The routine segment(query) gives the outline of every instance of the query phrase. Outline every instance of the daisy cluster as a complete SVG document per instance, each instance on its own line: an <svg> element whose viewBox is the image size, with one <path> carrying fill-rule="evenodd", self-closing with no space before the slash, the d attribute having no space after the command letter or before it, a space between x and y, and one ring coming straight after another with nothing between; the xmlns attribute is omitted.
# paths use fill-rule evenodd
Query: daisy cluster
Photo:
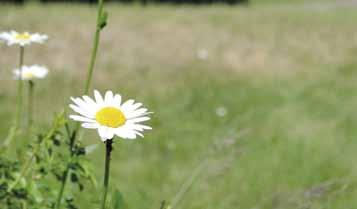
<svg viewBox="0 0 357 209"><path fill-rule="evenodd" d="M80 115L70 115L70 118L81 123L83 128L92 129L96 129L103 142L116 136L126 139L134 139L138 136L143 137L142 131L152 128L141 123L150 119L148 110L142 107L142 103L136 103L133 99L123 102L120 94L115 94L111 91L106 91L104 99L98 91L94 91L95 100L85 95L80 98L71 98L74 104L70 104L70 108ZM9 46L14 45L18 45L22 48L33 43L43 43L48 39L47 35L35 33L33 34L28 32L20 33L13 31L0 33L0 40L6 42ZM13 71L16 79L27 80L41 79L45 78L48 73L48 69L45 67L37 65L31 66L20 66L22 67Z"/></svg>
<svg viewBox="0 0 357 209"><path fill-rule="evenodd" d="M9 32L4 32L0 33L0 40L4 41L8 46L17 45L23 48L34 43L42 44L43 43L48 39L48 36L43 34L26 32L20 33L15 31L11 31ZM48 73L48 69L46 67L37 65L33 65L31 66L21 66L20 68L13 70L14 77L17 79L28 80L41 79L45 78Z"/></svg>

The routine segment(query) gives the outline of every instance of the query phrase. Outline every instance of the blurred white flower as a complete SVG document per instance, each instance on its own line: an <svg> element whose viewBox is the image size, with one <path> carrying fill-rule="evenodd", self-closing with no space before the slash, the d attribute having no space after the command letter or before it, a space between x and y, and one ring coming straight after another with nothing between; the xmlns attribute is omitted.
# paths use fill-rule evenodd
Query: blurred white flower
<svg viewBox="0 0 357 209"><path fill-rule="evenodd" d="M216 107L216 112L217 116L222 117L226 116L227 112L227 109L225 107L221 106L217 108Z"/></svg>
<svg viewBox="0 0 357 209"><path fill-rule="evenodd" d="M48 73L48 69L45 67L37 65L32 65L34 66L22 66L21 72L19 69L15 69L13 72L16 79L22 78L22 80L27 80L42 79L46 77Z"/></svg>
<svg viewBox="0 0 357 209"><path fill-rule="evenodd" d="M208 57L208 51L205 49L199 49L197 52L197 58L202 60L206 60Z"/></svg>
<svg viewBox="0 0 357 209"><path fill-rule="evenodd" d="M14 45L16 44L22 46L28 45L32 43L44 43L48 38L48 36L47 35L37 34L39 33L32 34L27 32L21 33L19 33L15 31L9 31L11 32L6 32L0 33L0 40L2 40L8 44L6 45Z"/></svg>
<svg viewBox="0 0 357 209"><path fill-rule="evenodd" d="M153 128L139 123L150 120L149 114L152 114L145 108L139 108L143 105L140 103L136 103L133 99L122 103L121 95L117 94L114 95L112 91L107 91L103 99L99 92L95 90L94 93L95 100L85 95L81 98L70 98L75 104L70 104L70 108L80 115L70 115L70 118L76 121L82 122L82 127L89 129L97 129L99 135L103 141L112 139L115 135L125 139L135 139L138 135L143 137L142 131Z"/></svg>

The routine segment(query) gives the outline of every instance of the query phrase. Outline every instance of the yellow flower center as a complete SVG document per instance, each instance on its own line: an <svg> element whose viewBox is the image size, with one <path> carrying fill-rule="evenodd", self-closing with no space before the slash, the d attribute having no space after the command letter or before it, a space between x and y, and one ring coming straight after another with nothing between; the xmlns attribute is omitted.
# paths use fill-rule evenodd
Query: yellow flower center
<svg viewBox="0 0 357 209"><path fill-rule="evenodd" d="M32 36L28 33L24 33L20 34L17 34L15 38L18 40L29 40L31 37Z"/></svg>
<svg viewBox="0 0 357 209"><path fill-rule="evenodd" d="M24 72L23 74L23 78L25 78L30 79L34 77L34 74L31 72Z"/></svg>
<svg viewBox="0 0 357 209"><path fill-rule="evenodd" d="M125 116L123 113L123 112L116 108L112 107L105 107L98 111L95 116L96 121L101 125L113 128L117 128L125 124L126 120Z"/></svg>

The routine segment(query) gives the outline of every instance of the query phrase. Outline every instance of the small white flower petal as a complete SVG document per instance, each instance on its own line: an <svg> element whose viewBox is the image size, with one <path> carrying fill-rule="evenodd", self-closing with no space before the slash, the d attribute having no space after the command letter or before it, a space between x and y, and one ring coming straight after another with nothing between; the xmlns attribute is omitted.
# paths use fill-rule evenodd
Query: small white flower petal
<svg viewBox="0 0 357 209"><path fill-rule="evenodd" d="M116 130L115 133L118 136L124 139L134 139L136 138L136 134L135 134L134 130L131 129L126 125L121 128Z"/></svg>
<svg viewBox="0 0 357 209"><path fill-rule="evenodd" d="M117 108L118 106L120 109L121 103L121 95L117 94L115 94L114 99L113 99Z"/></svg>
<svg viewBox="0 0 357 209"><path fill-rule="evenodd" d="M148 130L152 130L152 127L144 125L138 124L134 124L133 127L133 129L140 131Z"/></svg>
<svg viewBox="0 0 357 209"><path fill-rule="evenodd" d="M92 113L88 112L83 109L79 108L79 107L72 104L70 106L71 109L80 114L83 116L90 118L94 118L94 115Z"/></svg>
<svg viewBox="0 0 357 209"><path fill-rule="evenodd" d="M122 104L121 108L123 111L128 111L130 106L132 106L133 105L135 101L131 99L123 103L123 106Z"/></svg>
<svg viewBox="0 0 357 209"><path fill-rule="evenodd" d="M82 124L81 124L83 128L92 129L97 129L99 127L97 123L84 123Z"/></svg>
<svg viewBox="0 0 357 209"><path fill-rule="evenodd" d="M91 123L96 121L94 120L89 118L76 115L70 115L70 118L76 121L83 122L87 122Z"/></svg>
<svg viewBox="0 0 357 209"><path fill-rule="evenodd" d="M99 107L95 101L89 97L85 95L82 97L89 109L90 107L91 111L96 112L97 112L97 111Z"/></svg>
<svg viewBox="0 0 357 209"><path fill-rule="evenodd" d="M135 118L140 116L144 116L146 115L148 110L145 108L140 108L140 109L130 112L126 113L126 117L130 119Z"/></svg>
<svg viewBox="0 0 357 209"><path fill-rule="evenodd" d="M104 101L100 93L98 92L100 91L94 90L94 93L95 99L97 103L97 104L102 105L104 104Z"/></svg>
<svg viewBox="0 0 357 209"><path fill-rule="evenodd" d="M98 131L99 135L103 141L105 141L109 139L112 139L114 136L114 132L108 127L107 127L102 126L98 128Z"/></svg>
<svg viewBox="0 0 357 209"><path fill-rule="evenodd" d="M143 138L145 136L143 134L138 131L134 131L135 134L138 135Z"/></svg>
<svg viewBox="0 0 357 209"><path fill-rule="evenodd" d="M140 117L138 118L130 119L126 122L131 123L136 123L145 121L150 120L150 117Z"/></svg>
<svg viewBox="0 0 357 209"><path fill-rule="evenodd" d="M111 91L107 91L105 95L104 103L105 102L107 104L113 104L113 92Z"/></svg>

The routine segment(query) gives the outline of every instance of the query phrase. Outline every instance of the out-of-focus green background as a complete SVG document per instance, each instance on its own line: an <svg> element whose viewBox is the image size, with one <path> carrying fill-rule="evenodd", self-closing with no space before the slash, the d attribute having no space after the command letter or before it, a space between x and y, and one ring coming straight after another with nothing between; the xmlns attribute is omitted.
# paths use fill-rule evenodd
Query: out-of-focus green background
<svg viewBox="0 0 357 209"><path fill-rule="evenodd" d="M158 208L161 200L172 201L184 182L197 174L192 185L176 208L199 209L357 209L357 110L357 31L356 27L357 11L357 2L352 0L325 1L281 0L256 0L245 6L211 5L204 6L174 5L149 5L145 7L134 5L106 4L109 15L108 25L103 32L94 77L93 88L103 91L109 89L122 94L124 98L133 98L142 102L155 113L149 123L154 129L146 134L145 139L132 141L117 140L113 154L111 189L120 188L128 208ZM49 35L48 44L26 47L25 64L43 64L50 68L49 78L36 82L36 123L43 128L48 127L53 112L58 112L69 104L69 97L81 95L91 48L96 16L95 6L75 4L30 4L24 6L0 5L0 30L5 31L13 29L20 31L41 32ZM0 48L0 136L5 137L15 109L16 82L12 81L11 69L17 66L18 49L2 44ZM98 148L87 157L94 163L99 182L102 174L104 148L94 131L86 131L82 141L88 145L98 143ZM100 199L99 191L90 186L86 193L78 193L76 188L69 188L82 208L89 208Z"/></svg>

